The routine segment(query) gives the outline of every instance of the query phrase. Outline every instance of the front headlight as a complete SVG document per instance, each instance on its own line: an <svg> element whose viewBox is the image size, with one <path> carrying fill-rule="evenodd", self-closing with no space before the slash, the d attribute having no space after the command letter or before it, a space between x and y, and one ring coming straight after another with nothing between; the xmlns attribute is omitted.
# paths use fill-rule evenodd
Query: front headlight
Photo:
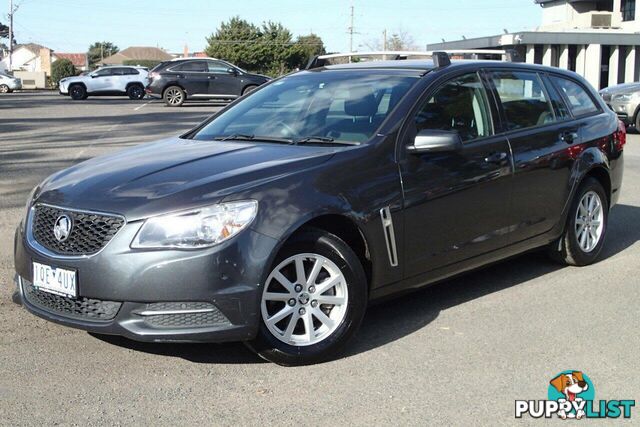
<svg viewBox="0 0 640 427"><path fill-rule="evenodd" d="M209 247L220 243L234 236L247 227L257 215L258 202L254 200L223 203L175 214L164 215L147 219L132 242L131 248L166 248L189 249Z"/></svg>
<svg viewBox="0 0 640 427"><path fill-rule="evenodd" d="M625 102L633 100L640 98L640 92L634 92L632 93L622 94L613 96L615 97L612 98L617 101Z"/></svg>

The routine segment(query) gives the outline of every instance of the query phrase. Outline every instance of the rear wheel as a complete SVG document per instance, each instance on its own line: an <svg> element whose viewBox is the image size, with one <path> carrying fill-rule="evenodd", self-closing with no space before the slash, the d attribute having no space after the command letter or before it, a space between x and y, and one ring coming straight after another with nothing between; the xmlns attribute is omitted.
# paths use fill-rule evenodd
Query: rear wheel
<svg viewBox="0 0 640 427"><path fill-rule="evenodd" d="M606 234L609 208L606 193L601 184L595 178L587 178L579 187L571 207L564 232L560 239L550 247L550 255L556 260L565 264L577 266L589 265L596 261L603 247Z"/></svg>
<svg viewBox="0 0 640 427"><path fill-rule="evenodd" d="M1 84L0 87L0 93L7 93L11 92L11 90L8 85L4 84Z"/></svg>
<svg viewBox="0 0 640 427"><path fill-rule="evenodd" d="M70 97L74 100L82 100L87 98L87 93L85 87L81 85L72 85L69 89L69 93Z"/></svg>
<svg viewBox="0 0 640 427"><path fill-rule="evenodd" d="M262 320L258 337L247 345L266 360L287 366L317 363L334 357L359 328L366 309L367 297L366 277L358 257L344 241L332 234L316 229L308 229L294 236L280 252L263 287L260 310Z"/></svg>
<svg viewBox="0 0 640 427"><path fill-rule="evenodd" d="M144 89L142 85L137 84L133 85L132 85L127 88L127 93L128 97L132 100L140 100L144 98L145 94Z"/></svg>
<svg viewBox="0 0 640 427"><path fill-rule="evenodd" d="M185 101L186 95L183 89L178 86L169 86L165 91L163 97L166 105L172 107L177 107L182 105Z"/></svg>

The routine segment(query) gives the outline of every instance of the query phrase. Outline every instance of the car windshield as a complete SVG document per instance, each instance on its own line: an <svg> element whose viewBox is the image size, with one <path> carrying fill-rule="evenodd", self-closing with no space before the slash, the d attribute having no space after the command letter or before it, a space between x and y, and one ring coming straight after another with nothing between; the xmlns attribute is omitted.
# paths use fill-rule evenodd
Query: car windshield
<svg viewBox="0 0 640 427"><path fill-rule="evenodd" d="M219 115L195 134L193 138L199 140L226 139L258 140L264 138L273 142L314 143L364 142L370 139L387 116L419 77L415 72L395 72L379 70L333 70L322 72L304 72L285 77L263 88Z"/></svg>

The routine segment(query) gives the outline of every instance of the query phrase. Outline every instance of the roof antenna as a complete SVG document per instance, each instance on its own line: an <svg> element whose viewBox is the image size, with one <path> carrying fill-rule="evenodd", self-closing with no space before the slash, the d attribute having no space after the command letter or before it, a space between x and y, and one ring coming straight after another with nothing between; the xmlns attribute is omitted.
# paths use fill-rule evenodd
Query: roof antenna
<svg viewBox="0 0 640 427"><path fill-rule="evenodd" d="M451 64L451 62L449 56L446 52L440 52L433 52L432 55L432 59L435 67L438 68L445 67Z"/></svg>

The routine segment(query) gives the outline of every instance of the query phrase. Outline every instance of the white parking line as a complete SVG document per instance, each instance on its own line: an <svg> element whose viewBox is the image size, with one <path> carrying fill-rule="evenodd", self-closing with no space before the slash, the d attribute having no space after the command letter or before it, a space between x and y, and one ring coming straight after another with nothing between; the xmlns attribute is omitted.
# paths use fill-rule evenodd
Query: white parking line
<svg viewBox="0 0 640 427"><path fill-rule="evenodd" d="M134 107L134 111L137 111L147 105L153 103L153 101L151 101L146 103L145 103L135 108Z"/></svg>

